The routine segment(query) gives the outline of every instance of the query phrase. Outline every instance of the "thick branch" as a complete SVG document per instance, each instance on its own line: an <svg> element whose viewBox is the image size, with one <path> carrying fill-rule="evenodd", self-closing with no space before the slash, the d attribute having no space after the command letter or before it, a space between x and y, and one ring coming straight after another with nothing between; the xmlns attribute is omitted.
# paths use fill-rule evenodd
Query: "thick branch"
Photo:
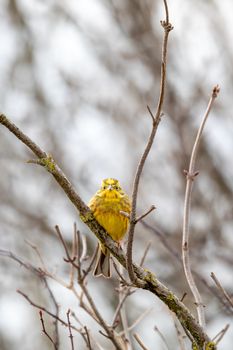
<svg viewBox="0 0 233 350"><path fill-rule="evenodd" d="M51 173L54 178L72 202L80 214L81 219L85 223L101 242L105 246L109 249L113 256L126 268L126 258L123 251L116 242L112 240L108 233L104 229L95 219L88 206L84 203L71 184L65 175L51 157L46 155L46 158L40 157L41 165L46 168L47 171ZM133 264L133 269L135 274L142 284L144 289L149 291L160 298L176 315L183 327L189 331L201 349L203 348L203 344L210 342L209 338L183 303L149 271L142 268L135 264ZM0 123L7 127L7 128L27 146L31 149L36 156L43 156L47 153L40 151L43 153L38 154L39 147L36 145L21 131L3 115L0 115Z"/></svg>

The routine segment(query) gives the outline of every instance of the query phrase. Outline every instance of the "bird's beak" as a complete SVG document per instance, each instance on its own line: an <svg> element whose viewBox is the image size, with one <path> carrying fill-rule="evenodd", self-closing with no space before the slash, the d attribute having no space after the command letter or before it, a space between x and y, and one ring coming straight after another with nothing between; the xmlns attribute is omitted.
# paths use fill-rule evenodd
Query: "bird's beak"
<svg viewBox="0 0 233 350"><path fill-rule="evenodd" d="M112 189L113 191L113 186L111 185L110 185L106 188L111 191Z"/></svg>

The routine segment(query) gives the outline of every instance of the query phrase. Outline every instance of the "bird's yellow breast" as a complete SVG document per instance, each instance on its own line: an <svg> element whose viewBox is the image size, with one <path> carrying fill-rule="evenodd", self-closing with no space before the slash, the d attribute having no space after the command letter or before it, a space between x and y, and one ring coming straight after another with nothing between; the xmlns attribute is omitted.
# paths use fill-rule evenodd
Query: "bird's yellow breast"
<svg viewBox="0 0 233 350"><path fill-rule="evenodd" d="M122 211L126 213L130 213L130 202L128 196L120 194L114 190L112 191L103 192L98 192L91 200L89 204L90 209L92 210L96 219L106 230L115 241L119 241L123 238L126 233L128 226L129 220L130 219L123 214L119 213Z"/></svg>

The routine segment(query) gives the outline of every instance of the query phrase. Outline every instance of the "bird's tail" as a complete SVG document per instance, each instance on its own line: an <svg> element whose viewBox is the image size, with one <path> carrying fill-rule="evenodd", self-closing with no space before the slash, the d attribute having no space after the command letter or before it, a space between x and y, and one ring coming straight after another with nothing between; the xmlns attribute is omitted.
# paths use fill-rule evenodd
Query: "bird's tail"
<svg viewBox="0 0 233 350"><path fill-rule="evenodd" d="M110 264L110 253L108 249L100 245L99 243L97 256L96 260L96 264L94 270L93 275L97 277L102 275L107 278L109 278L111 277Z"/></svg>

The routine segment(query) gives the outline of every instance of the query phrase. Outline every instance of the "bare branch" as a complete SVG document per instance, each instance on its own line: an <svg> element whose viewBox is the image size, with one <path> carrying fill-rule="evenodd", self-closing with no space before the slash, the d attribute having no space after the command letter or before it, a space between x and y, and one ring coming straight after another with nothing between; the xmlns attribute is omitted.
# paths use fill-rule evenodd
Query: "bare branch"
<svg viewBox="0 0 233 350"><path fill-rule="evenodd" d="M96 348L97 348L101 350L103 350L103 349L97 342L95 338L91 336L91 334L85 325L81 322L73 311L71 311L71 315L74 319L82 328L80 331L80 334L84 340L88 349L91 350L92 350L91 343L91 339L94 344L95 342Z"/></svg>
<svg viewBox="0 0 233 350"><path fill-rule="evenodd" d="M70 308L67 312L68 330L69 328L69 336L71 344L71 350L74 350L74 348L73 335L71 330L70 315Z"/></svg>
<svg viewBox="0 0 233 350"><path fill-rule="evenodd" d="M219 93L219 86L214 87L205 113L196 137L191 156L190 160L189 169L186 175L186 188L184 206L183 228L182 247L182 254L183 264L185 275L191 291L194 297L197 310L199 324L205 329L205 320L204 307L201 296L198 290L193 277L191 270L189 254L189 235L190 219L191 197L192 190L194 179L198 173L195 170L196 159L203 130L214 101Z"/></svg>
<svg viewBox="0 0 233 350"><path fill-rule="evenodd" d="M84 328L86 335L87 341L87 345L89 350L92 350L90 339L89 332L86 326L84 326Z"/></svg>
<svg viewBox="0 0 233 350"><path fill-rule="evenodd" d="M173 313L172 315L173 319L175 328L177 335L178 340L180 348L180 350L186 350L184 339L186 338L186 335L182 334L181 330L182 330L180 325L177 320L177 319L174 315Z"/></svg>
<svg viewBox="0 0 233 350"><path fill-rule="evenodd" d="M83 282L80 286L82 289L90 305L96 316L96 317L101 325L105 331L107 335L112 342L118 350L123 350L122 345L118 338L119 337L116 337L115 333L106 323L102 317L102 316L96 306L84 283Z"/></svg>
<svg viewBox="0 0 233 350"><path fill-rule="evenodd" d="M186 293L185 291L180 299L180 301L182 301L183 303L183 301L187 295L187 291Z"/></svg>
<svg viewBox="0 0 233 350"><path fill-rule="evenodd" d="M215 341L216 346L222 339L226 333L230 326L228 323L212 340L212 341Z"/></svg>
<svg viewBox="0 0 233 350"><path fill-rule="evenodd" d="M86 236L82 235L81 237L82 245L82 253L80 259L81 262L85 261L88 257L87 256L87 243Z"/></svg>
<svg viewBox="0 0 233 350"><path fill-rule="evenodd" d="M146 310L145 310L128 328L128 331L130 331L134 328L149 314L151 310L151 308L150 308ZM120 333L120 334L124 333L124 331Z"/></svg>
<svg viewBox="0 0 233 350"><path fill-rule="evenodd" d="M19 130L15 124L8 120L10 119L6 118L2 113L0 116L0 123L3 125L9 130L20 140L29 148L30 148L33 153L39 158L45 158L47 157L46 153L42 151L38 145L34 143L31 139L20 130Z"/></svg>
<svg viewBox="0 0 233 350"><path fill-rule="evenodd" d="M114 317L113 315L112 327L115 328L117 324L117 319L119 315L121 309L125 301L130 294L131 293L126 293L126 291L121 299L120 299L116 309L115 312Z"/></svg>
<svg viewBox="0 0 233 350"><path fill-rule="evenodd" d="M98 244L94 252L88 267L83 272L82 280L84 281L84 280L91 270L95 261L97 255L98 249Z"/></svg>
<svg viewBox="0 0 233 350"><path fill-rule="evenodd" d="M166 339L163 334L156 325L155 327L154 325L154 331L158 333L158 334L162 340L167 350L169 350L169 347L166 341Z"/></svg>
<svg viewBox="0 0 233 350"><path fill-rule="evenodd" d="M114 267L117 274L120 279L120 281L123 285L131 287L133 287L133 284L129 283L124 277L119 270L117 266L117 265L114 260L112 260L113 264L113 268Z"/></svg>
<svg viewBox="0 0 233 350"><path fill-rule="evenodd" d="M168 13L168 9L167 5L166 0L164 0L164 3L166 15L166 20L160 22L164 29L164 36L162 48L161 78L160 87L160 92L159 96L158 103L155 115L151 112L150 114L153 120L151 133L144 151L138 165L135 176L133 185L132 198L132 204L130 216L130 225L128 234L127 255L127 268L131 281L137 285L143 287L143 283L135 275L135 274L132 262L132 257L133 243L136 221L137 198L138 194L139 184L142 172L148 155L151 149L156 133L159 124L161 119L161 112L163 104L164 98L166 75L167 48L168 38L169 33L173 29L171 24L168 21L169 18Z"/></svg>
<svg viewBox="0 0 233 350"><path fill-rule="evenodd" d="M145 260L148 252L151 246L151 241L149 241L146 247L143 255L140 262L140 266L143 266Z"/></svg>
<svg viewBox="0 0 233 350"><path fill-rule="evenodd" d="M214 273L215 272L211 272L211 277L220 291L228 302L232 310L233 306L233 301L226 291L222 286Z"/></svg>
<svg viewBox="0 0 233 350"><path fill-rule="evenodd" d="M166 0L163 0L164 2L165 11L166 15L166 22L168 25L169 21L169 14L167 2Z"/></svg>
<svg viewBox="0 0 233 350"><path fill-rule="evenodd" d="M30 299L26 294L19 290L16 291L25 298L33 307L38 308L38 309L43 311L55 319L56 319L63 325L67 327L68 327L68 323L64 321L59 317L48 310L44 307L42 306L37 304ZM80 332L80 330L74 326L71 325L71 328L76 331L79 332Z"/></svg>
<svg viewBox="0 0 233 350"><path fill-rule="evenodd" d="M143 219L153 211L157 208L153 205L152 205L148 211L147 211L139 217L136 219L136 223L137 223Z"/></svg>
<svg viewBox="0 0 233 350"><path fill-rule="evenodd" d="M127 297L133 293L133 289L129 286L124 285L121 283L121 279L119 279L119 289L118 287L119 294L119 298L118 311L116 309L116 314L119 312L122 327L123 331L122 334L122 339L125 341L127 350L133 350L133 346L131 336L128 325L128 314L126 306L126 301ZM121 275L124 276L124 272L123 267L122 265L119 265L119 270Z"/></svg>
<svg viewBox="0 0 233 350"><path fill-rule="evenodd" d="M53 345L55 350L59 349L58 348L57 346L50 335L48 333L46 330L43 318L43 314L41 310L39 312L41 324L42 326L42 330L43 332Z"/></svg>
<svg viewBox="0 0 233 350"><path fill-rule="evenodd" d="M60 229L58 225L57 226L56 224L55 229L62 244L66 253L67 259L67 260L65 259L66 262L71 262L77 269L78 267L78 266L74 261L76 260L76 256L75 256L71 258L69 252L69 251L66 244L64 239L61 233Z"/></svg>
<svg viewBox="0 0 233 350"><path fill-rule="evenodd" d="M40 264L44 267L42 268L45 268L45 264L41 254L38 248L38 247L28 240L25 240L25 243L29 245L35 252L38 257L40 262L42 263Z"/></svg>
<svg viewBox="0 0 233 350"><path fill-rule="evenodd" d="M137 333L134 333L133 335L135 339L140 346L143 350L149 350L144 344Z"/></svg>
<svg viewBox="0 0 233 350"><path fill-rule="evenodd" d="M60 344L59 339L58 324L59 314L59 306L51 289L46 278L45 277L44 282L46 287L49 293L51 299L55 307L56 313L56 318L54 320L54 342L58 349Z"/></svg>
<svg viewBox="0 0 233 350"><path fill-rule="evenodd" d="M150 107L148 105L147 107L148 111L151 117L153 122L155 122L155 118L152 112Z"/></svg>

